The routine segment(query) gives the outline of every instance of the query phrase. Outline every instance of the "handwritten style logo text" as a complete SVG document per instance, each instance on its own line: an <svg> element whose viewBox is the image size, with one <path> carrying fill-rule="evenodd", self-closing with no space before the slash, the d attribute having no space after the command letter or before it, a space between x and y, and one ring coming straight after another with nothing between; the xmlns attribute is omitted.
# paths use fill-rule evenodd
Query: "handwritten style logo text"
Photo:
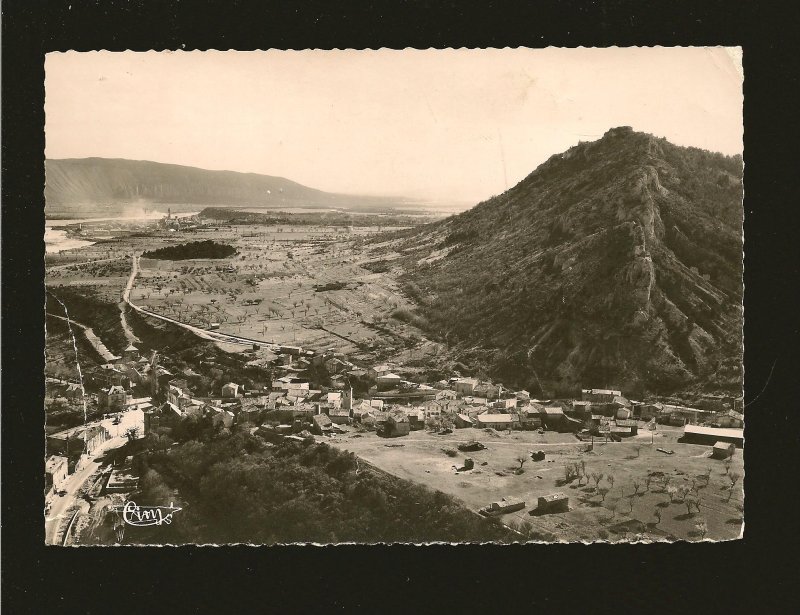
<svg viewBox="0 0 800 615"><path fill-rule="evenodd" d="M158 525L171 524L173 515L183 509L179 507L175 507L173 503L168 506L140 506L132 501L128 501L121 507L115 509L122 514L124 522L130 525L140 527Z"/></svg>

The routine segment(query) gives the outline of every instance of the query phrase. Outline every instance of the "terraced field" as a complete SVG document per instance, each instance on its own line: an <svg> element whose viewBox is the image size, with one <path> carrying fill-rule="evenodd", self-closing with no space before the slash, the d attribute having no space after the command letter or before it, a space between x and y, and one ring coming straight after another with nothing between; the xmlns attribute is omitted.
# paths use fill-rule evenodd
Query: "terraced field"
<svg viewBox="0 0 800 615"><path fill-rule="evenodd" d="M140 272L130 296L132 302L156 313L202 328L217 326L220 332L282 344L298 345L313 350L330 348L348 354L419 335L412 327L391 318L391 313L398 308L410 308L411 304L388 274L370 272L362 266L364 259L354 239L377 229L359 228L357 232L344 232L338 227L307 227L300 230L289 227L249 226L246 231L236 227L222 227L204 233L202 238L227 243L237 248L237 255L226 259L169 261L141 258Z"/></svg>

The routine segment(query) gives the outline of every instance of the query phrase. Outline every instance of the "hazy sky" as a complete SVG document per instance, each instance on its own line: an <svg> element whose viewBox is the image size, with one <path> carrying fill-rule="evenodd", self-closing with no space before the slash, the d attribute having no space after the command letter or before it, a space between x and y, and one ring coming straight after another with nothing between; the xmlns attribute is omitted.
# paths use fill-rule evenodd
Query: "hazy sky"
<svg viewBox="0 0 800 615"><path fill-rule="evenodd" d="M579 142L598 139L609 128L625 124L675 142L732 154L742 152L742 84L741 51L728 48L658 48L548 49L471 50L200 52L125 52L51 53L46 56L46 156L52 158L97 156L156 161L282 176L318 189L336 192L398 195L475 203L516 184L545 159Z"/></svg>

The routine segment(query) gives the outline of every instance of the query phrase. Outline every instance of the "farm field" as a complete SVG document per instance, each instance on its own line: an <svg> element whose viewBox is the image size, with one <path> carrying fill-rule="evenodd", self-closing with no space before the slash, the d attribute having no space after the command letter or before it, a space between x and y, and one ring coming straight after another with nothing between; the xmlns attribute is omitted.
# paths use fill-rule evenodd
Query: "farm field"
<svg viewBox="0 0 800 615"><path fill-rule="evenodd" d="M628 540L637 535L648 540L701 540L701 533L696 526L703 520L707 528L706 539L737 539L741 529L743 493L740 479L731 494L724 461L709 458L711 447L678 443L681 431L656 432L651 443L650 431L640 431L640 437L618 443L595 440L593 451L570 434L523 432L488 433L477 429L461 429L444 436L418 430L402 438L384 439L373 433L349 433L329 439L332 445L350 451L384 471L457 497L474 511L503 497L514 496L526 501L525 509L501 516L502 523L513 525L528 522L538 539L562 541ZM537 497L563 491L569 498L570 512L537 516L527 514L537 506ZM700 488L700 513L693 506L690 513L677 495L671 503L669 493L673 488L706 482L696 477L710 470L708 485ZM593 480L565 482L564 464L585 462L586 474L603 473L598 489L610 489L607 493L599 493ZM466 442L473 437L487 446L485 450L448 456L442 450ZM731 474L743 475L742 451L737 450L729 470ZM471 457L475 464L473 470L457 472L455 466L463 466L465 457ZM545 461L532 462L529 451L544 450ZM661 476L654 477L647 487L647 476L651 473L661 473L670 480L665 490ZM522 474L516 474L518 456L526 456ZM672 456L659 452L657 448L673 450ZM610 474L613 478L613 487L608 480Z"/></svg>
<svg viewBox="0 0 800 615"><path fill-rule="evenodd" d="M234 246L238 254L226 259L159 260L141 257L140 272L129 296L133 303L155 313L206 329L216 324L221 332L279 344L297 345L310 350L334 349L348 355L377 346L384 347L417 333L411 326L389 318L393 310L412 307L389 275L372 272L362 266L365 261L354 239L378 230L358 226L350 232L340 227L221 226L184 237L172 232L169 244L209 239ZM167 245L155 238L147 249Z"/></svg>

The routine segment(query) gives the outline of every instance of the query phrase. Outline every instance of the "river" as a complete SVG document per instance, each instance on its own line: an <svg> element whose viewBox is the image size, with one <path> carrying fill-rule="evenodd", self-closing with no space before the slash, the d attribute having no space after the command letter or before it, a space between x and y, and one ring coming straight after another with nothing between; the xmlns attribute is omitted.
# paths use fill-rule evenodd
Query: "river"
<svg viewBox="0 0 800 615"><path fill-rule="evenodd" d="M96 242L77 239L68 237L67 232L61 229L53 229L46 223L44 236L46 253L51 254L58 253L65 250L80 248L92 245Z"/></svg>

